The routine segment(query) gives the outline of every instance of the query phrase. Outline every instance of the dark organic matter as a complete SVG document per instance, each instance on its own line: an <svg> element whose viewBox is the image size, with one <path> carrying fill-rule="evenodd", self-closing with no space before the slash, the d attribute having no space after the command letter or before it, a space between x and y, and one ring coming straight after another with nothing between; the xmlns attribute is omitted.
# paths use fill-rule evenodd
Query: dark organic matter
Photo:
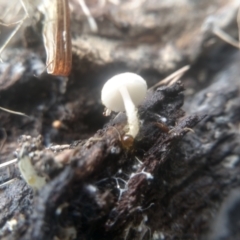
<svg viewBox="0 0 240 240"><path fill-rule="evenodd" d="M1 163L16 158L20 161L23 156L30 158L38 175L46 179L47 184L38 191L32 190L23 180L16 164L1 169L0 188L0 238L5 240L80 239L104 240L161 239L239 239L239 207L240 113L239 52L214 33L214 28L220 28L234 39L238 34L237 21L238 1L181 1L177 3L151 0L147 1L121 1L117 4L107 0L102 6L91 0L86 2L99 28L97 33L91 33L86 17L75 0L71 0L73 48L73 61L72 72L68 79L44 74L45 55L41 37L36 26L23 26L24 40L17 34L15 40L2 54L4 62L0 64L0 106L9 109L25 113L28 117L16 115L1 111L0 116ZM138 109L141 124L140 131L133 143L125 134L127 121L125 113L113 114L109 118L102 115L104 108L100 101L100 93L104 82L115 74L126 71L136 72L145 78L150 88L145 99ZM154 84L187 63L191 68L177 81L151 88ZM12 29L5 26L0 29L5 33ZM0 35L0 43L4 42L4 36ZM41 17L37 25L42 25Z"/></svg>

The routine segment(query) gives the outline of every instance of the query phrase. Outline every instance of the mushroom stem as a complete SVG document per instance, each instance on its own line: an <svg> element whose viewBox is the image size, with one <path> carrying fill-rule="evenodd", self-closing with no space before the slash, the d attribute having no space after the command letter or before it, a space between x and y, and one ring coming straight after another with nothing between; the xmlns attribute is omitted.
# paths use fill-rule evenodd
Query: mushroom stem
<svg viewBox="0 0 240 240"><path fill-rule="evenodd" d="M138 113L137 109L134 104L132 100L126 87L125 86L121 86L119 89L119 91L122 97L125 108L128 121L129 129L130 130L126 133L128 134L135 138L139 131L139 124Z"/></svg>

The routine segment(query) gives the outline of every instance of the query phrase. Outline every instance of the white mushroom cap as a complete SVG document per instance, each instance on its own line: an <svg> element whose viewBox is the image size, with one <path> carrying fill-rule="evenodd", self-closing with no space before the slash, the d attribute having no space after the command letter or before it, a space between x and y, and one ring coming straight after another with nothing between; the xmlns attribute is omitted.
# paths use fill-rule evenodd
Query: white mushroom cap
<svg viewBox="0 0 240 240"><path fill-rule="evenodd" d="M102 90L102 103L106 106L108 110L116 111L117 112L125 110L127 117L129 130L128 130L127 134L135 138L139 131L139 122L137 110L136 106L142 102L146 95L147 90L147 86L145 80L137 74L131 73L124 73L115 76L106 82Z"/></svg>
<svg viewBox="0 0 240 240"><path fill-rule="evenodd" d="M144 99L146 95L147 89L147 85L145 80L140 76L134 73L126 72L128 73L124 73L116 75L107 81L104 86L102 90L102 94L101 96L102 102L108 109L117 112L126 110L125 109L124 102L121 94L119 90L121 87L125 87L127 90L135 106L138 106Z"/></svg>

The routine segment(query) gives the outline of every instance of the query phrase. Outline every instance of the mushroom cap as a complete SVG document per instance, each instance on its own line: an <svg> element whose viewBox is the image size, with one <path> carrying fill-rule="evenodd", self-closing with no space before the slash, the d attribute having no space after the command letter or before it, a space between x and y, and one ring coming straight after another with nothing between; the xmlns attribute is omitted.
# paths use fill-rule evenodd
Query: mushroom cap
<svg viewBox="0 0 240 240"><path fill-rule="evenodd" d="M126 110L125 109L124 103L122 97L120 93L119 88L124 87L126 87L131 98L135 106L138 106L144 99L146 95L147 89L147 85L145 80L140 76L134 73L133 73L128 72L116 75L108 80L103 87L101 97L102 102L109 110L117 112Z"/></svg>

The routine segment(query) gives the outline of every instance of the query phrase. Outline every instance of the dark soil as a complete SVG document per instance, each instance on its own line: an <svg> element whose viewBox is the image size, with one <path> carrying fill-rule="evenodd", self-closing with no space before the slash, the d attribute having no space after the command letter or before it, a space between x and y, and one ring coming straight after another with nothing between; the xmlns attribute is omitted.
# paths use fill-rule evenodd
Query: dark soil
<svg viewBox="0 0 240 240"><path fill-rule="evenodd" d="M45 74L45 61L46 57L41 34L41 21L33 20L30 25L26 24L1 55L4 63L0 63L0 106L12 110L25 113L28 117L16 115L0 110L1 163L17 158L19 162L25 157L31 159L38 174L46 178L47 184L37 192L22 179L17 163L1 169L0 185L14 179L8 184L0 186L0 239L44 240L81 239L103 240L142 239L240 239L240 233L240 80L240 58L238 50L215 35L212 28L219 27L237 40L238 33L237 22L238 1L169 1L121 1L116 5L108 1L101 7L99 1L86 1L98 25L98 32L92 33L77 1L70 1L72 21L73 63L71 75L67 78ZM133 143L124 141L127 121L125 113L113 114L109 117L103 116L104 107L101 103L101 89L106 80L118 73L127 71L136 72L145 78L149 87L147 97L138 109L141 126L140 131ZM190 65L190 70L172 84L164 84L150 88L162 79L185 65ZM0 43L4 42L5 37L12 28L1 27Z"/></svg>

